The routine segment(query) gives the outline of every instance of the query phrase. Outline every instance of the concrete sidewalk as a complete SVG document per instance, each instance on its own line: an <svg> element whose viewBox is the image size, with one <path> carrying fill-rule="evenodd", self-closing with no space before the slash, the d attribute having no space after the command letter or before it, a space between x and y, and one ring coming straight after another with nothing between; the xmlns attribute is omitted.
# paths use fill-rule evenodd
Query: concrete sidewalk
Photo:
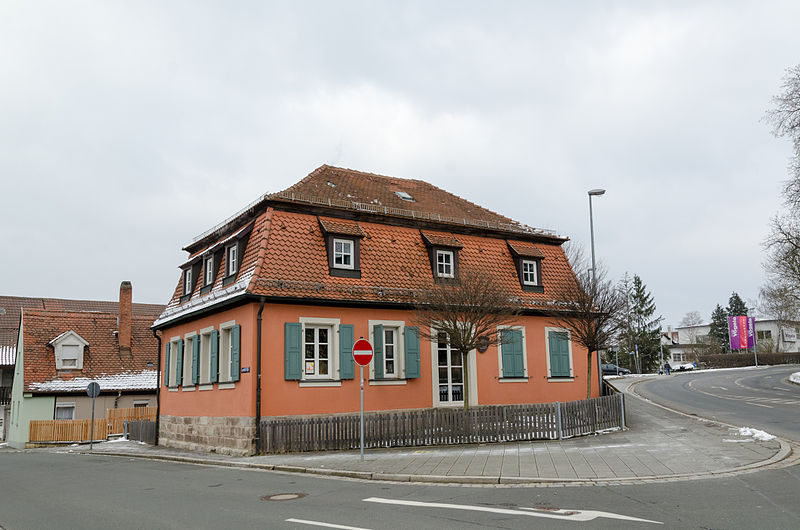
<svg viewBox="0 0 800 530"><path fill-rule="evenodd" d="M792 453L787 443L777 439L765 442L738 435L738 429L672 412L626 392L627 430L564 440L430 447L367 450L362 462L358 451L303 453L238 458L204 453L194 453L124 441L95 444L93 452L129 456L137 456L195 463L317 474L375 480L470 484L605 484L675 480L741 472L781 462ZM619 379L613 382L624 392L633 379ZM81 446L58 449L85 452L89 447Z"/></svg>

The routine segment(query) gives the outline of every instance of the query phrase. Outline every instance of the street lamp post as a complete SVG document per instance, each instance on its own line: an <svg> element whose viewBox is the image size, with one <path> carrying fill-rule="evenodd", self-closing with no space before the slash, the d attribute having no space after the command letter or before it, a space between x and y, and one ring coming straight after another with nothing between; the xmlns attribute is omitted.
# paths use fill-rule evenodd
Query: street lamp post
<svg viewBox="0 0 800 530"><path fill-rule="evenodd" d="M593 196L602 196L607 191L604 189L593 189L588 192L589 203L590 223L591 250L592 268L592 278L593 284L596 288L596 269L595 248L593 222L592 199ZM598 387L602 394L602 388L603 380L599 349L597 355Z"/></svg>

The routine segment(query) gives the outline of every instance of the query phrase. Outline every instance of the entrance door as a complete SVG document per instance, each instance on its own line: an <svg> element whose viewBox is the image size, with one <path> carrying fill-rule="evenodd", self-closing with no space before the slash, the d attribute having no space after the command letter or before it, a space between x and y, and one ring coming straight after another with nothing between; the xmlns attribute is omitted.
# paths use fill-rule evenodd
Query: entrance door
<svg viewBox="0 0 800 530"><path fill-rule="evenodd" d="M450 347L446 333L439 333L437 346L438 360L438 374L439 402L442 404L459 403L463 404L464 395L463 390L463 357L459 352L454 350Z"/></svg>

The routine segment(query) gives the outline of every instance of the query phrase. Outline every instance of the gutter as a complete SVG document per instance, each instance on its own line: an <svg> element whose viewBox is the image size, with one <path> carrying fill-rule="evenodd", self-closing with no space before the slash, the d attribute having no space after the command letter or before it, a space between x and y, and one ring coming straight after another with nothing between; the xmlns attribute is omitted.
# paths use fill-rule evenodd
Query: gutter
<svg viewBox="0 0 800 530"><path fill-rule="evenodd" d="M160 412L161 373L161 350L162 344L161 337L154 328L152 329L153 335L156 339L158 344L157 367L156 394L157 406L155 436L155 445L158 446L159 436Z"/></svg>
<svg viewBox="0 0 800 530"><path fill-rule="evenodd" d="M260 454L261 445L260 426L261 415L260 411L261 407L262 368L261 355L261 347L262 341L261 337L262 325L262 314L265 302L265 296L260 297L260 306L257 315L257 341L256 345L257 367L256 408L255 421L255 451L256 455Z"/></svg>

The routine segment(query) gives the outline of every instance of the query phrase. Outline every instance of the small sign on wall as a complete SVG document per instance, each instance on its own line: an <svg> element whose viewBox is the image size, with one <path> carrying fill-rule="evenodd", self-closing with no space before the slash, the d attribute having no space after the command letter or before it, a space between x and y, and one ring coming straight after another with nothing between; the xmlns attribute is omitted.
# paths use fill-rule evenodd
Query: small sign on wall
<svg viewBox="0 0 800 530"><path fill-rule="evenodd" d="M241 367L241 373L248 373L250 372L250 368L249 366L247 367Z"/></svg>
<svg viewBox="0 0 800 530"><path fill-rule="evenodd" d="M305 364L305 374L308 375L313 375L314 373L315 366L313 361L307 361Z"/></svg>

